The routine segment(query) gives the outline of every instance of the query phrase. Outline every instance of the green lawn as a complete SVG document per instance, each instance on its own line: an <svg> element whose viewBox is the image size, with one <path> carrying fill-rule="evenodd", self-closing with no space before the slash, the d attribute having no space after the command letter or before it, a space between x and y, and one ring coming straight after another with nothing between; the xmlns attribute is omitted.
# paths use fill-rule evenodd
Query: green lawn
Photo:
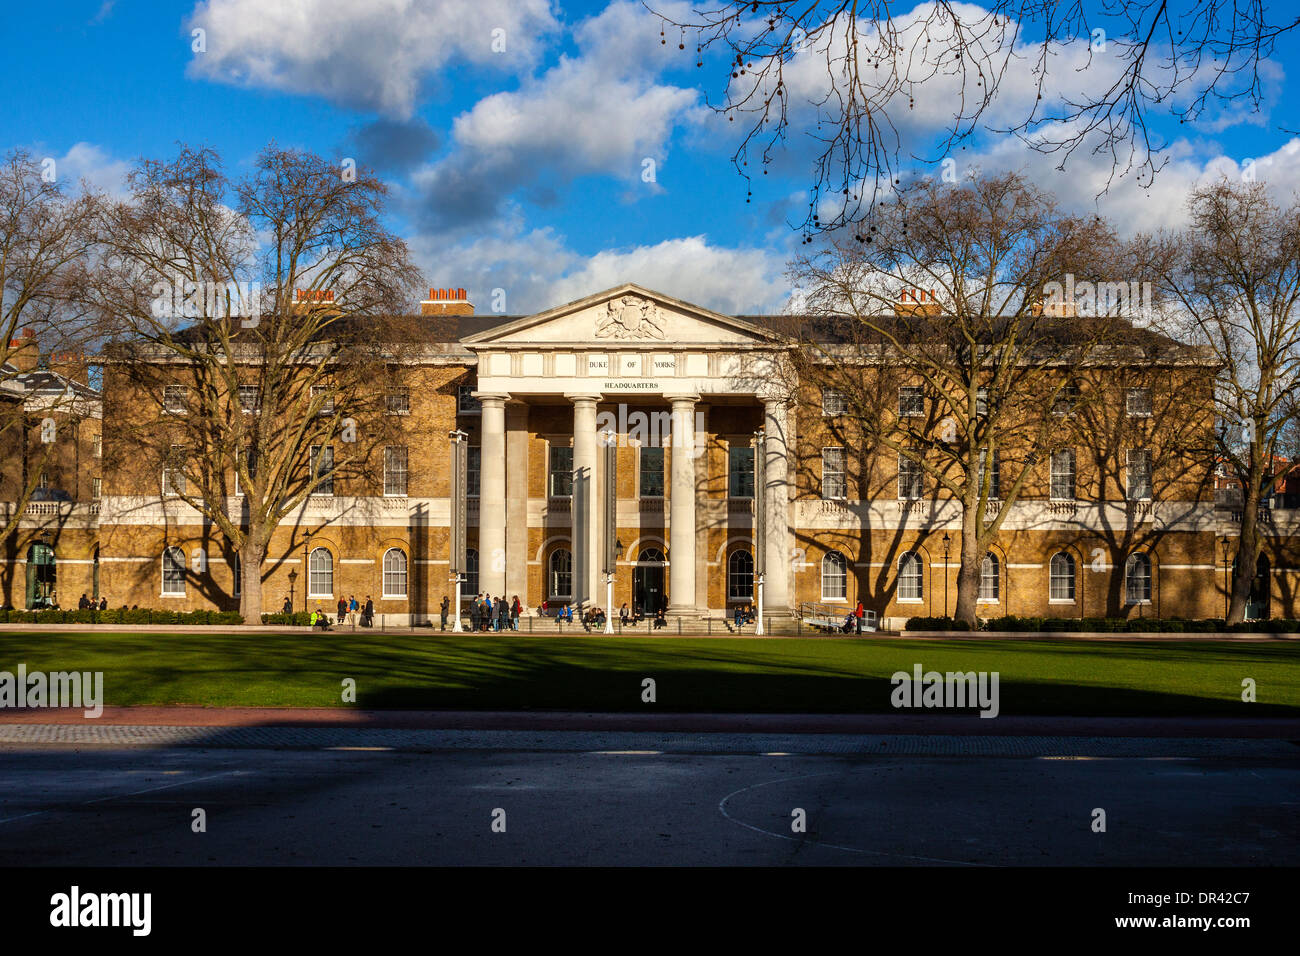
<svg viewBox="0 0 1300 956"><path fill-rule="evenodd" d="M0 671L14 672L21 662L30 670L103 670L107 705L339 706L342 680L355 678L359 706L373 708L450 709L555 709L559 710L856 713L892 713L890 674L921 663L926 671L998 671L1002 714L1300 716L1300 646L1286 643L1088 643L810 639L648 638L318 634L80 634L0 632ZM641 681L648 676L657 682L657 704L641 702ZM1243 678L1254 678L1259 702L1245 705L1240 698Z"/></svg>

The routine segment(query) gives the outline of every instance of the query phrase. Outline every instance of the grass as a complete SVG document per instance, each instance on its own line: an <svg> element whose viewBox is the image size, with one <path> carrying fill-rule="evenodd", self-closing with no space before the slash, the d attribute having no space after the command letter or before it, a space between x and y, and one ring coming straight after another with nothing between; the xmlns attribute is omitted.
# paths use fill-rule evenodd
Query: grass
<svg viewBox="0 0 1300 956"><path fill-rule="evenodd" d="M999 671L1002 714L1101 716L1195 715L1204 716L1300 717L1300 652L1294 645L1226 642L1074 643L1043 641L910 641L906 639L807 639L661 638L315 634L9 633L0 634L0 670L103 670L107 705L341 706L342 680L356 680L358 706L379 709L553 710L850 713L892 713L890 674L922 664L926 671ZM641 703L642 679L656 680L657 703ZM1241 702L1244 678L1256 681L1258 703Z"/></svg>

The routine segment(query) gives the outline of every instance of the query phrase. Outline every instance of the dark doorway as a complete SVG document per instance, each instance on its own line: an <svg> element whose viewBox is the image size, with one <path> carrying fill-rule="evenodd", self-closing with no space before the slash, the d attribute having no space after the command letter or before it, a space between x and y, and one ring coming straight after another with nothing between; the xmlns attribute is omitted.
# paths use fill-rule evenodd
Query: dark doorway
<svg viewBox="0 0 1300 956"><path fill-rule="evenodd" d="M56 569L54 549L49 545L35 542L29 549L27 557L27 609L50 607L56 602Z"/></svg>
<svg viewBox="0 0 1300 956"><path fill-rule="evenodd" d="M633 576L633 592L634 610L639 609L643 615L649 616L667 608L664 571L665 563L664 553L656 549L644 549L639 555Z"/></svg>
<svg viewBox="0 0 1300 956"><path fill-rule="evenodd" d="M1245 617L1251 620L1261 620L1269 618L1270 578L1270 564L1267 556L1261 554L1257 560L1256 572L1246 604Z"/></svg>

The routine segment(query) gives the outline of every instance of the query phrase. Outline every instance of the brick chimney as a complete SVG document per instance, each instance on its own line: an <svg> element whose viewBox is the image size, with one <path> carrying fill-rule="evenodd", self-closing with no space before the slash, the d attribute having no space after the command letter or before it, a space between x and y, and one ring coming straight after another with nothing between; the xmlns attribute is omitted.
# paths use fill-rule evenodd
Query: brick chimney
<svg viewBox="0 0 1300 956"><path fill-rule="evenodd" d="M40 355L39 346L33 329L23 329L20 337L10 340L5 359L9 364L13 366L21 373L29 372L37 368L40 362Z"/></svg>
<svg viewBox="0 0 1300 956"><path fill-rule="evenodd" d="M334 290L320 289L296 289L293 305L295 310L304 310L323 305L333 304L335 300Z"/></svg>
<svg viewBox="0 0 1300 956"><path fill-rule="evenodd" d="M420 303L420 314L424 316L445 315L474 315L474 306L468 301L466 289L462 288L429 288L429 299Z"/></svg>
<svg viewBox="0 0 1300 956"><path fill-rule="evenodd" d="M931 290L927 291L913 288L902 290L894 306L896 316L917 315L933 316L942 314L942 309L937 299L937 290Z"/></svg>

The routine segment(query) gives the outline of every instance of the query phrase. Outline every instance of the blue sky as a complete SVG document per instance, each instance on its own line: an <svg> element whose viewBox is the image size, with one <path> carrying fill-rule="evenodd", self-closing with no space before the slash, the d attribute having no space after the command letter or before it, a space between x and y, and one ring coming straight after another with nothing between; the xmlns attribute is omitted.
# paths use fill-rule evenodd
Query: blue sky
<svg viewBox="0 0 1300 956"><path fill-rule="evenodd" d="M393 188L392 219L433 286L465 286L485 311L494 289L504 289L509 313L540 310L628 280L728 312L777 311L790 294L783 268L800 240L794 228L808 202L810 143L797 132L771 175L757 178L752 202L730 162L738 131L704 106L721 94L718 62L696 69L693 42L682 52L672 31L661 45L659 22L637 2L550 3L546 0L228 0L170 4L130 0L68 0L57 5L15 5L2 20L8 97L0 125L0 145L56 159L61 177L113 189L137 158L168 156L179 142L214 146L234 173L271 140L376 166ZM1300 66L1300 32L1264 68L1261 112L1222 111L1191 127L1155 116L1154 132L1167 143L1169 162L1149 191L1122 177L1098 200L1110 164L1083 152L1063 171L1010 136L982 131L958 157L963 166L1021 169L1073 208L1109 214L1124 231L1179 225L1185 190L1202 177L1240 174L1245 159L1256 159L1257 176L1291 199L1300 169L1300 119L1289 82ZM904 134L913 149L929 143L952 108L937 91L906 119ZM1065 82L1084 84L1105 73L1064 70ZM1022 70L1008 84L1008 106L1027 81ZM192 30L204 29L205 50L193 52ZM689 3L665 0L662 10L687 11ZM648 160L654 163L654 182L642 178Z"/></svg>

